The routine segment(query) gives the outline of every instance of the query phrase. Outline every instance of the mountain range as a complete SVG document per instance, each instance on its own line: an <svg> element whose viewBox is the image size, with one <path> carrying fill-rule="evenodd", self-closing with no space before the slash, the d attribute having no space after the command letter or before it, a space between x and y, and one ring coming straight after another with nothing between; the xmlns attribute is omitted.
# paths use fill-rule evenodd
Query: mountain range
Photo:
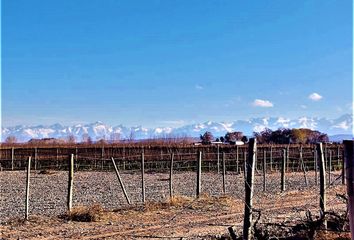
<svg viewBox="0 0 354 240"><path fill-rule="evenodd" d="M141 126L129 127L121 125L115 126L111 126L99 121L89 124L78 124L71 126L64 126L60 124L31 126L20 125L11 127L3 127L1 130L1 140L3 141L9 136L15 136L19 142L25 142L31 139L46 138L59 138L66 139L69 135L73 135L77 141L81 141L83 136L90 136L93 141L104 139L108 140L112 139L116 140L121 139L141 139L165 137L197 137L207 131L209 131L215 136L222 136L231 131L241 131L246 135L250 136L254 132L259 132L266 128L274 129L283 128L308 128L327 133L333 141L339 141L345 139L352 139L353 133L353 114L346 114L334 119L320 118L300 117L296 119L292 119L281 117L252 118L248 120L239 120L231 122L212 122L210 121L202 123L185 125L180 127L168 127L146 128Z"/></svg>

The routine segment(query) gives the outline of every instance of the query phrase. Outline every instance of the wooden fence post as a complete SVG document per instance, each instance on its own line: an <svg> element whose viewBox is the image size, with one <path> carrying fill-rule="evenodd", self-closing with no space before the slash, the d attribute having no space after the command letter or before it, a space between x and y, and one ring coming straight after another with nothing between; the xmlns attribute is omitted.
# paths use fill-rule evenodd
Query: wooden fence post
<svg viewBox="0 0 354 240"><path fill-rule="evenodd" d="M308 186L308 182L306 172L306 168L304 163L303 154L303 149L301 145L300 154L301 168L302 168L304 176L305 183L306 187Z"/></svg>
<svg viewBox="0 0 354 240"><path fill-rule="evenodd" d="M115 163L115 161L113 157L111 157L112 162L117 176L118 180L123 191L125 197L129 205L130 203L131 205L131 202L129 198L123 183L117 167Z"/></svg>
<svg viewBox="0 0 354 240"><path fill-rule="evenodd" d="M314 162L315 178L315 184L318 185L318 159L316 147L314 149Z"/></svg>
<svg viewBox="0 0 354 240"><path fill-rule="evenodd" d="M227 193L226 192L226 184L225 180L226 170L226 165L225 160L226 162L225 156L225 152L223 152L222 155L222 178L223 190L223 194Z"/></svg>
<svg viewBox="0 0 354 240"><path fill-rule="evenodd" d="M272 149L272 145L270 148L270 170L272 173L273 169L273 162Z"/></svg>
<svg viewBox="0 0 354 240"><path fill-rule="evenodd" d="M286 149L283 149L283 155L281 165L281 190L282 192L285 191L285 175L286 163L287 153Z"/></svg>
<svg viewBox="0 0 354 240"><path fill-rule="evenodd" d="M142 202L145 203L145 188L144 173L145 172L144 169L144 150L141 154L141 180L142 196Z"/></svg>
<svg viewBox="0 0 354 240"><path fill-rule="evenodd" d="M15 152L14 147L12 147L11 150L11 169L14 170L14 154L15 156L14 150Z"/></svg>
<svg viewBox="0 0 354 240"><path fill-rule="evenodd" d="M303 164L302 160L304 159L302 159L303 153L303 148L304 147L300 146L299 156L300 160L300 170L303 170Z"/></svg>
<svg viewBox="0 0 354 240"><path fill-rule="evenodd" d="M285 158L286 166L285 171L288 171L289 170L289 166L290 152L290 146L288 145L286 149L286 160Z"/></svg>
<svg viewBox="0 0 354 240"><path fill-rule="evenodd" d="M263 154L263 191L266 191L266 150L264 147Z"/></svg>
<svg viewBox="0 0 354 240"><path fill-rule="evenodd" d="M68 211L70 212L72 208L72 202L73 186L74 168L74 154L71 154L69 162L69 167L68 184L68 190L67 203Z"/></svg>
<svg viewBox="0 0 354 240"><path fill-rule="evenodd" d="M39 149L35 148L34 159L34 169L36 172L37 168L37 162L38 154L38 150Z"/></svg>
<svg viewBox="0 0 354 240"><path fill-rule="evenodd" d="M333 150L329 149L329 162L328 166L329 164L328 173L328 184L330 187L331 183L331 174L332 160L332 151Z"/></svg>
<svg viewBox="0 0 354 240"><path fill-rule="evenodd" d="M29 193L30 181L30 177L31 161L31 157L29 157L28 160L27 169L26 186L26 194L25 198L26 196L25 205L25 220L28 220L29 212Z"/></svg>
<svg viewBox="0 0 354 240"><path fill-rule="evenodd" d="M243 234L243 238L244 240L248 240L252 239L252 227L253 199L253 185L254 181L255 163L256 154L257 150L256 143L256 139L254 138L250 138L249 142L248 151L249 152L247 161L246 165L247 173L247 178L245 182L245 200L244 217Z"/></svg>
<svg viewBox="0 0 354 240"><path fill-rule="evenodd" d="M60 149L56 148L56 165L58 171L59 169L59 150Z"/></svg>
<svg viewBox="0 0 354 240"><path fill-rule="evenodd" d="M236 174L240 173L239 172L239 149L237 145L236 147Z"/></svg>
<svg viewBox="0 0 354 240"><path fill-rule="evenodd" d="M170 198L174 197L173 196L173 165L174 157L174 153L171 153L170 169L169 183L170 193Z"/></svg>
<svg viewBox="0 0 354 240"><path fill-rule="evenodd" d="M220 158L219 145L217 145L217 172L219 175L220 171Z"/></svg>
<svg viewBox="0 0 354 240"><path fill-rule="evenodd" d="M320 178L320 201L321 217L324 217L324 215L326 211L326 176L325 165L326 167L324 156L322 143L317 143L317 153L319 160ZM324 223L325 229L327 224L325 220Z"/></svg>
<svg viewBox="0 0 354 240"><path fill-rule="evenodd" d="M348 216L349 216L351 235L351 239L354 239L354 141L352 140L345 140L344 142L343 140L344 146L344 154L343 158L345 158L346 166L347 184L348 204L348 208L349 212Z"/></svg>
<svg viewBox="0 0 354 240"><path fill-rule="evenodd" d="M200 150L199 153L197 163L197 181L196 196L199 197L201 192L201 173L202 157L202 153Z"/></svg>

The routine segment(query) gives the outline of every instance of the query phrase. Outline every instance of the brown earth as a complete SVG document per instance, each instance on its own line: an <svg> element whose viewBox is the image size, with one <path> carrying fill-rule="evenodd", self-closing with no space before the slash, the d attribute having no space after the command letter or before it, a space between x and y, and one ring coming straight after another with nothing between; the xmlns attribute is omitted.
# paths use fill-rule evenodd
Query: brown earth
<svg viewBox="0 0 354 240"><path fill-rule="evenodd" d="M23 185L23 173L15 172L1 172L1 200L2 224L0 228L1 235L0 239L182 239L214 239L228 236L228 227L232 225L239 237L242 231L243 213L244 209L242 175L234 175L230 173L227 177L227 195L221 194L220 175L212 173L203 173L203 180L202 189L205 193L198 199L193 196L194 177L193 173L184 173L176 174L175 193L176 197L171 200L167 200L168 191L163 190L169 184L165 180L168 176L161 174L152 174L147 176L147 188L153 189L150 194L147 190L148 201L144 206L139 202L138 176L128 174L122 175L127 184L131 194L136 193L133 197L133 205L117 204L117 200L123 204L122 195L118 199L102 190L103 186L108 186L115 191L119 191L114 174L110 173L78 172L75 176L74 188L77 192L74 196L74 206L89 206L100 204L106 209L92 222L85 222L71 221L61 215L65 215L65 174L60 172L48 175L34 174L32 194L35 201L28 221L21 220L22 210L19 206L23 206L23 190L19 191ZM279 173L274 173L267 176L267 191L262 191L261 175L256 176L255 185L254 208L262 213L256 227L269 230L274 236L283 237L294 235L293 229L297 224L306 222L306 212L310 210L314 218L319 217L319 199L318 195L319 187L315 183L312 173L308 173L309 186L305 187L302 173L289 173L287 177L287 189L284 193L279 191ZM346 205L339 195L345 194L345 186L335 181L327 190L327 201L328 211L340 214L346 212ZM349 232L329 231L318 231L315 239L349 239ZM41 192L45 186L51 190L52 197L57 197L61 204L50 211L43 207L47 196ZM104 195L96 201L91 201L89 197L96 197ZM255 212L255 220L259 212ZM178 197L182 195L189 197Z"/></svg>
<svg viewBox="0 0 354 240"><path fill-rule="evenodd" d="M144 239L215 239L223 236L227 236L227 226L233 226L239 234L242 226L243 212L243 204L241 200L232 198L228 196L214 197L210 197L205 195L198 199L186 198L175 198L171 201L164 203L147 203L143 206L136 206L109 212L103 212L99 220L95 222L83 222L69 221L64 218L31 216L28 222L24 222L23 220L13 219L0 227L2 239ZM302 220L292 218L293 213L284 214L278 213L277 209L283 209L289 206L293 208L299 208L306 207L307 195L312 195L311 190L301 193L301 197L295 197L295 192L288 192L281 195L281 197L286 204L274 202L273 199L263 199L263 208L273 213L272 219L279 223L283 222L287 220L289 225L294 225ZM323 232L318 232L316 239L349 239L349 233L337 233L330 231ZM335 192L343 192L343 187L338 187ZM293 222L289 221L291 218Z"/></svg>

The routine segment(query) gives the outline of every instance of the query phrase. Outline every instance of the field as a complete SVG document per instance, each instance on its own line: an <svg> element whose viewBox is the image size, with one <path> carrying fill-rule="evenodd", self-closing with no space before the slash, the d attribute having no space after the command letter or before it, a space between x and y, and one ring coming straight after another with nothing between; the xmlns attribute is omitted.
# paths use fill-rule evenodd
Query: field
<svg viewBox="0 0 354 240"><path fill-rule="evenodd" d="M228 227L232 226L237 236L241 236L244 219L245 197L245 188L244 161L247 156L247 148L210 148L200 155L201 162L200 193L198 198L198 152L201 148L187 148L174 154L154 149L159 155L147 152L145 156L138 152L138 148L134 148L131 155L117 156L124 151L112 149L109 155L106 150L103 158L94 155L89 160L89 154L85 155L83 149L72 156L74 161L73 196L73 208L71 214L67 214L68 174L70 154L51 156L54 148L47 149L36 149L35 158L38 162L31 164L32 170L30 178L29 199L29 221L23 221L25 212L26 160L18 155L11 159L11 150L5 149L1 156L7 156L1 162L9 168L13 162L14 171L0 171L1 198L0 215L2 239L134 239L138 238L165 239L215 239L229 236ZM310 233L316 239L332 239L339 236L342 240L348 237L348 228L346 220L345 187L342 183L342 159L341 148L336 146L325 154L326 174L326 215L328 230L323 232L320 222L320 177L317 160L312 147L306 148L294 148L285 153L282 147L274 148L264 147L257 149L257 163L255 168L254 183L253 210L254 234L258 239L283 238L296 236L308 238ZM128 204L109 157L110 154L114 155L124 187L132 204ZM24 155L33 149L16 149ZM284 175L284 190L281 189L282 171ZM95 148L99 154L103 150ZM172 172L170 166L174 158ZM283 162L286 168L281 171Z"/></svg>
<svg viewBox="0 0 354 240"><path fill-rule="evenodd" d="M174 195L187 197L178 199L174 204L169 204L167 174L146 174L146 203L145 208L140 202L140 185L139 176L132 174L122 174L133 203L131 207L127 205L114 173L110 172L79 172L75 174L74 206L92 206L99 203L107 212L102 221L85 223L66 220L58 217L66 212L65 198L67 185L65 172L51 172L51 174L33 174L32 181L30 212L30 222L22 223L18 219L23 218L24 207L23 203L24 195L25 174L21 172L1 172L1 186L7 186L2 189L1 219L9 223L1 227L3 239L54 239L58 238L73 239L104 239L149 237L154 238L182 238L213 238L226 234L228 226L234 226L235 231L240 233L242 228L244 203L243 198L243 176L230 173L227 177L226 195L222 194L221 176L215 173L205 173L202 177L202 184L203 196L198 199L194 198L195 173L178 173L174 179ZM306 211L310 210L314 215L318 215L318 188L313 181L309 182L310 187L305 187L303 183L303 177L301 173L288 174L287 191L280 193L279 188L279 173L268 174L268 191L262 192L261 175L256 177L256 185L254 201L255 208L261 211L261 216L259 224L286 223L282 234L289 236L291 227L305 220ZM344 194L345 188L340 184L334 184L328 191L328 206L330 210L339 213L344 213L346 209L344 202L335 194Z"/></svg>

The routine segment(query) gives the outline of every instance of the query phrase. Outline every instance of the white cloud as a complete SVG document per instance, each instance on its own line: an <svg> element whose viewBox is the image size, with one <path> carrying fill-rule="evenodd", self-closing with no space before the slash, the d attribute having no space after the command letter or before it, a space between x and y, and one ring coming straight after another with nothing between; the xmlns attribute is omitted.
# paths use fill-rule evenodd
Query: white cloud
<svg viewBox="0 0 354 240"><path fill-rule="evenodd" d="M204 87L198 84L196 84L195 87L196 90L203 90L204 88Z"/></svg>
<svg viewBox="0 0 354 240"><path fill-rule="evenodd" d="M314 101L318 101L322 99L323 97L317 93L313 93L309 95L308 98Z"/></svg>
<svg viewBox="0 0 354 240"><path fill-rule="evenodd" d="M252 105L256 107L273 107L273 103L267 100L256 99L254 100Z"/></svg>

